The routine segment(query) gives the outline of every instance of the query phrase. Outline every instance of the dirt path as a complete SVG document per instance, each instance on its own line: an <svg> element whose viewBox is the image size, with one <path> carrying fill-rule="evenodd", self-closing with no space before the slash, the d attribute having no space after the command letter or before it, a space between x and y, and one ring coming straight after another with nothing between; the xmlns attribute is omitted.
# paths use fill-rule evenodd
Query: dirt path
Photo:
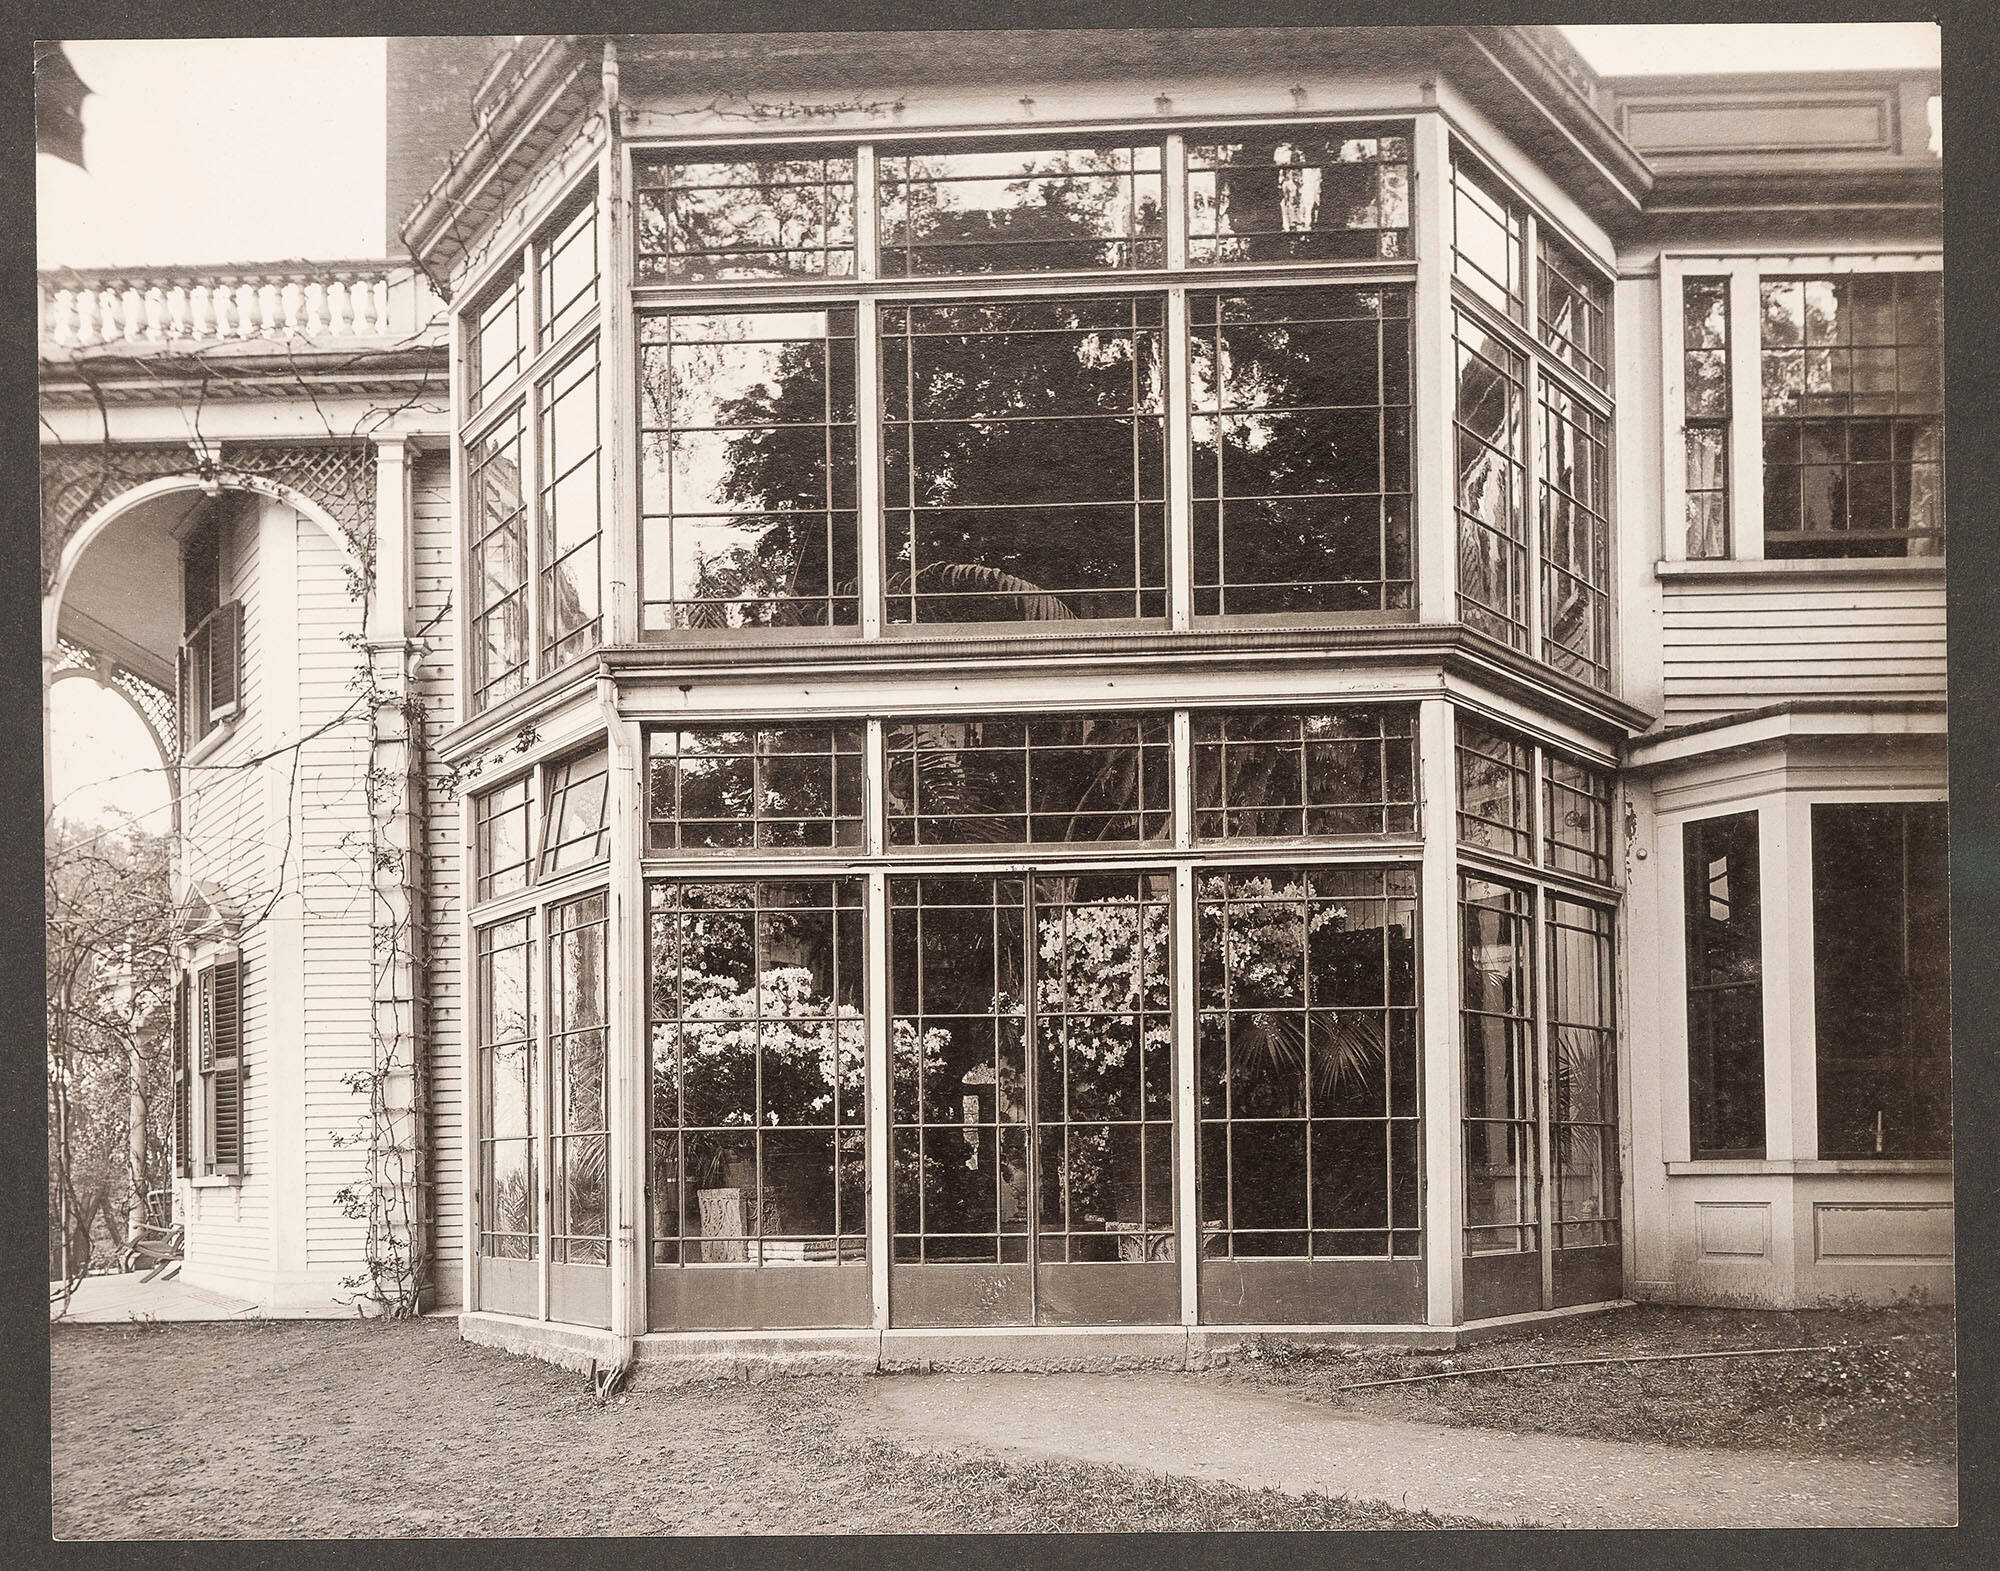
<svg viewBox="0 0 2000 1571"><path fill-rule="evenodd" d="M1574 1527L1778 1527L1951 1524L1956 1518L1956 1470L1945 1464L1791 1456L1459 1428L1339 1414L1321 1405L1216 1381L1168 1374L1072 1375L941 1375L860 1382L850 1422L886 1442L985 1447L994 1452L1125 1466L1247 1488L1342 1495L1446 1515Z"/></svg>

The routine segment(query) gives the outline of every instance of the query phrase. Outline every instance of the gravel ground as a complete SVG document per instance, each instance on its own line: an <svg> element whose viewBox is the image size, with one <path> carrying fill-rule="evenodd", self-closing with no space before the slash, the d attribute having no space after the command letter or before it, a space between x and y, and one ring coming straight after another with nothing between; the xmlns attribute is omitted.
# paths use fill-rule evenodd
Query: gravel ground
<svg viewBox="0 0 2000 1571"><path fill-rule="evenodd" d="M1943 1462L1956 1458L1954 1321L1949 1309L1776 1312L1643 1305L1607 1314L1550 1322L1526 1335L1440 1354L1384 1349L1300 1349L1269 1341L1224 1377L1338 1406L1357 1416L1715 1449ZM1367 1391L1339 1391L1340 1385L1448 1370L1612 1356L1808 1345L1828 1349L1811 1355L1624 1364L1448 1379Z"/></svg>
<svg viewBox="0 0 2000 1571"><path fill-rule="evenodd" d="M295 1322L53 1327L52 1332L54 1527L61 1538L749 1534L845 1532L1090 1531L1475 1526L1383 1505L1221 1485L1118 1468L995 1457L972 1446L908 1450L849 1428L842 1415L855 1399L853 1380L802 1378L641 1386L600 1407L581 1376L462 1342L449 1319L411 1323Z"/></svg>

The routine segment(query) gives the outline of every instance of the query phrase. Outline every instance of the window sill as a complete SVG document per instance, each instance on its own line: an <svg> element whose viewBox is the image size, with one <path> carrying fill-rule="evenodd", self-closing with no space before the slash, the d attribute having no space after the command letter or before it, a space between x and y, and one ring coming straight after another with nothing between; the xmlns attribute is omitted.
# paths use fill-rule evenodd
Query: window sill
<svg viewBox="0 0 2000 1571"><path fill-rule="evenodd" d="M1880 1159L1708 1159L1669 1161L1666 1165L1668 1177L1693 1176L1952 1176L1952 1159Z"/></svg>
<svg viewBox="0 0 2000 1571"><path fill-rule="evenodd" d="M219 719L213 727L190 748L185 751L179 762L182 768L200 765L203 761L217 753L235 732L242 711L238 708Z"/></svg>
<svg viewBox="0 0 2000 1571"><path fill-rule="evenodd" d="M243 1181L240 1175L202 1175L191 1178L188 1182L196 1189L232 1189L241 1187Z"/></svg>
<svg viewBox="0 0 2000 1571"><path fill-rule="evenodd" d="M1780 559L1731 559L1656 561L1654 571L1661 580L1728 578L1852 578L1856 577L1945 578L1946 557L1828 558L1804 560Z"/></svg>

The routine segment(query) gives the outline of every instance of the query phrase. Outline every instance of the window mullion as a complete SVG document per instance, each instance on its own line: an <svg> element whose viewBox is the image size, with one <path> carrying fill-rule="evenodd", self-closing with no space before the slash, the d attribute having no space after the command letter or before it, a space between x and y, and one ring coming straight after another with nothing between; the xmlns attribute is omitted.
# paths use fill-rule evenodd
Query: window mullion
<svg viewBox="0 0 2000 1571"><path fill-rule="evenodd" d="M1729 265L1728 340L1730 347L1729 437L1728 472L1731 555L1739 559L1764 559L1763 474L1761 402L1761 330L1756 263L1738 262Z"/></svg>
<svg viewBox="0 0 2000 1571"><path fill-rule="evenodd" d="M1191 499L1190 360L1187 289L1176 285L1167 291L1168 388L1167 393L1167 433L1168 571L1171 626L1178 632L1193 627L1194 546Z"/></svg>

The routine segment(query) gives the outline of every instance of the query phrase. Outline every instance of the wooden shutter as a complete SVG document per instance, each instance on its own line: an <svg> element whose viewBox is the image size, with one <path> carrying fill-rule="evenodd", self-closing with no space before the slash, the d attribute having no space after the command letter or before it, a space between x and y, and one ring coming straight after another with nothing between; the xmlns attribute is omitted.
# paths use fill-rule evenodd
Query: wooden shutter
<svg viewBox="0 0 2000 1571"><path fill-rule="evenodd" d="M190 1003L190 979L184 975L177 979L173 990L171 1023L174 1135L174 1171L181 1177L192 1176L190 1081L190 1061L189 1042L193 1024Z"/></svg>
<svg viewBox="0 0 2000 1571"><path fill-rule="evenodd" d="M212 1171L219 1174L241 1174L243 1165L240 960L219 961L208 974L212 978L213 1126L211 1133Z"/></svg>
<svg viewBox="0 0 2000 1571"><path fill-rule="evenodd" d="M242 650L242 606L240 601L233 601L218 608L208 628L209 681L208 706L211 714L233 709L240 701Z"/></svg>
<svg viewBox="0 0 2000 1571"><path fill-rule="evenodd" d="M188 644L183 643L177 652L176 699L180 744L183 755L190 748L197 736L195 717L192 712L192 687L190 667L191 652Z"/></svg>

